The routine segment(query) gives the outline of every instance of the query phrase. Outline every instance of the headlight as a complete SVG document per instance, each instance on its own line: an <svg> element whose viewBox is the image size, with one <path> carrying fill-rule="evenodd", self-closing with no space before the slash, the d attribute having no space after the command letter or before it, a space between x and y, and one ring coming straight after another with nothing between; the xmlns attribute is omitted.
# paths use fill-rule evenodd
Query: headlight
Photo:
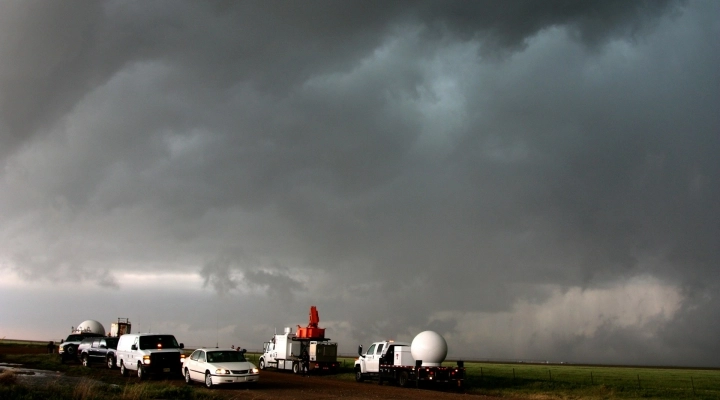
<svg viewBox="0 0 720 400"><path fill-rule="evenodd" d="M150 356L148 355L144 355L143 358L143 364L150 364L151 360L150 361Z"/></svg>
<svg viewBox="0 0 720 400"><path fill-rule="evenodd" d="M230 374L230 370L222 369L223 368L219 368L215 370L216 375L225 374Z"/></svg>
<svg viewBox="0 0 720 400"><path fill-rule="evenodd" d="M258 374L259 372L258 368L253 368L252 371L253 374Z"/></svg>

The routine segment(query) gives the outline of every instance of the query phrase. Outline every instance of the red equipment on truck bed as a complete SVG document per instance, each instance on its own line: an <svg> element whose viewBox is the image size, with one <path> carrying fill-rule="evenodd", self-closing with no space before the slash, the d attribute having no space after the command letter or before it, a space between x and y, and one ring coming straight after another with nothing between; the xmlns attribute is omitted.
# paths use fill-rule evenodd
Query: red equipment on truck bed
<svg viewBox="0 0 720 400"><path fill-rule="evenodd" d="M307 327L303 328L298 325L297 331L295 337L297 338L310 339L321 340L325 338L325 329L318 327L319 320L319 316L317 311L316 306L311 306L309 314L309 323Z"/></svg>

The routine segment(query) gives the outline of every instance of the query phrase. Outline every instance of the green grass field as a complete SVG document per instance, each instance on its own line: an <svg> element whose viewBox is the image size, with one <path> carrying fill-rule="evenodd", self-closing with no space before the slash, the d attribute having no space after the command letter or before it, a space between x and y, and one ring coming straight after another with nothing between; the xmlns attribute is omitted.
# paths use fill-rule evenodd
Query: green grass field
<svg viewBox="0 0 720 400"><path fill-rule="evenodd" d="M540 364L513 364L470 362L465 362L466 372L466 392L501 397L576 399L683 399L720 399L720 369L662 368L654 368L595 366ZM354 379L352 372L353 358L341 358L346 364L338 378L349 380ZM444 366L454 366L455 362L445 362Z"/></svg>
<svg viewBox="0 0 720 400"><path fill-rule="evenodd" d="M720 370L665 368L616 367L561 365L521 364L466 363L467 383L470 391L488 395L528 397L541 394L559 398L615 398L622 399L643 398L666 399L691 398L702 399L720 399Z"/></svg>

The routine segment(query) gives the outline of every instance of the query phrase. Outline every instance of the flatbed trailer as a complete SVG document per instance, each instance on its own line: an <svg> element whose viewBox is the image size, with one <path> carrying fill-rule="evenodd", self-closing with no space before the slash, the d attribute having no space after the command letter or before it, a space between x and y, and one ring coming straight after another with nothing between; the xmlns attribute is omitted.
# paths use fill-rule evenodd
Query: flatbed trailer
<svg viewBox="0 0 720 400"><path fill-rule="evenodd" d="M402 387L407 387L413 384L417 387L423 382L435 384L444 384L462 389L464 385L465 373L464 363L461 360L456 367L433 366L433 367L417 365L415 366L393 365L380 365L378 377L380 385L385 381L395 382Z"/></svg>

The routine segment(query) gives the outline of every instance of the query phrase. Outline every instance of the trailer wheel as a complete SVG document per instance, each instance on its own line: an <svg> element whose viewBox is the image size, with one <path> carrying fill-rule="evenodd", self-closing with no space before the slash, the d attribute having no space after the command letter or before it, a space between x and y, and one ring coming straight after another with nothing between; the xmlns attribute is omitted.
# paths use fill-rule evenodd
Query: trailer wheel
<svg viewBox="0 0 720 400"><path fill-rule="evenodd" d="M406 371L402 371L399 376L398 381L399 386L403 387L407 387L409 379L408 374Z"/></svg>
<svg viewBox="0 0 720 400"><path fill-rule="evenodd" d="M261 370L265 370L265 363L264 359L261 358L259 361L259 369Z"/></svg>
<svg viewBox="0 0 720 400"><path fill-rule="evenodd" d="M355 374L355 378L356 382L362 382L364 381L364 377L362 373L360 368L356 368Z"/></svg>

